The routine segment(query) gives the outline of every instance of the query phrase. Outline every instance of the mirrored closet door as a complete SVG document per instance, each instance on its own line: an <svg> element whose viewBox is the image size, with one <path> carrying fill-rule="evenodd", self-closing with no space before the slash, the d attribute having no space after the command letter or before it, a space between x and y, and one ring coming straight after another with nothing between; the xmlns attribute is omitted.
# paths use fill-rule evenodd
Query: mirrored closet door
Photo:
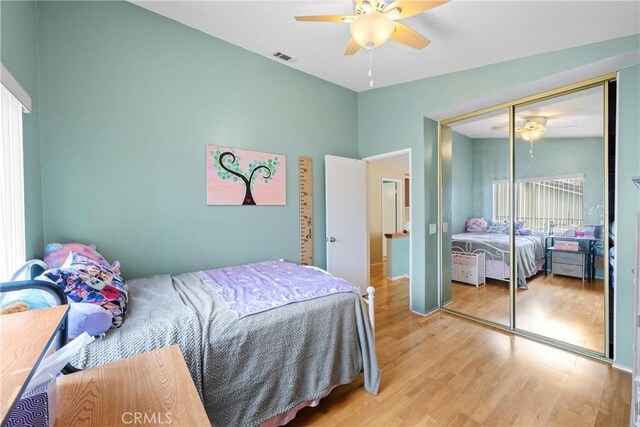
<svg viewBox="0 0 640 427"><path fill-rule="evenodd" d="M516 258L518 277L516 297L516 328L601 354L605 353L605 313L606 267L609 258L605 256L605 238L607 210L605 180L604 85L516 107L515 174L515 204Z"/></svg>
<svg viewBox="0 0 640 427"><path fill-rule="evenodd" d="M611 353L609 303L612 298L609 274L609 222L613 219L614 197L609 184L615 180L615 109L614 75L469 114L440 122L440 261L441 305L446 310L556 345L591 355L608 357Z"/></svg>
<svg viewBox="0 0 640 427"><path fill-rule="evenodd" d="M443 128L441 149L442 171L442 215L443 303L448 309L470 316L508 327L510 323L509 255L510 239L509 193L505 192L496 197L494 185L509 179L509 112L505 109L459 121ZM495 208L499 209L499 215L494 214Z"/></svg>

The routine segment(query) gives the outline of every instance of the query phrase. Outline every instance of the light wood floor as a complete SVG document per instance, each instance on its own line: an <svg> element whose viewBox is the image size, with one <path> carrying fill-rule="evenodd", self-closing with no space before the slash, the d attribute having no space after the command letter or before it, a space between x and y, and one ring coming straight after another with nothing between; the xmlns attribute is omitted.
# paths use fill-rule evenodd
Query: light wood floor
<svg viewBox="0 0 640 427"><path fill-rule="evenodd" d="M582 280L563 276L555 276L540 274L528 280L528 290L518 289L516 295L516 326L521 329L592 350L600 353L604 353L604 284L602 279L596 279L590 283ZM467 284L452 282L452 302L447 307L458 311L505 325L509 325L509 289L506 283L489 279L487 284L477 287Z"/></svg>
<svg viewBox="0 0 640 427"><path fill-rule="evenodd" d="M346 426L368 425L392 426L628 426L631 395L631 379L629 374L615 369L608 364L579 356L497 330L442 312L423 317L409 311L408 279L392 281L383 278L382 270L379 266L372 274L372 281L376 289L376 343L378 358L382 371L382 381L379 394L375 397L364 390L361 377L348 385L338 387L316 407L303 409L289 425Z"/></svg>

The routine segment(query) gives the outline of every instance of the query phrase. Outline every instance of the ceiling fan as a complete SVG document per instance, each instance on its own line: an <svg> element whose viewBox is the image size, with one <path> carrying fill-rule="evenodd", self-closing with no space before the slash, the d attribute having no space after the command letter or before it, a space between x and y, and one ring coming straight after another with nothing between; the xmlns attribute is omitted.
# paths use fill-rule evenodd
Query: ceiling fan
<svg viewBox="0 0 640 427"><path fill-rule="evenodd" d="M344 53L346 55L353 55L361 48L371 50L381 46L390 38L395 41L415 49L422 49L431 44L429 40L413 29L396 21L419 14L448 2L449 0L430 1L424 0L399 0L388 3L383 0L356 0L354 15L295 16L296 21L328 22L349 23L352 37Z"/></svg>
<svg viewBox="0 0 640 427"><path fill-rule="evenodd" d="M548 129L545 127L547 123L547 118L542 116L534 116L524 119L524 126L516 127L515 131L518 136L526 141L531 142L541 139ZM509 126L493 126L491 129L495 131L509 131Z"/></svg>
<svg viewBox="0 0 640 427"><path fill-rule="evenodd" d="M522 119L523 125L515 128L516 136L528 142L533 142L542 138L547 131L552 131L556 129L571 127L577 127L577 125L567 124L551 124L551 129L547 128L548 119L554 119L554 117L536 116L531 116ZM490 130L504 132L510 130L508 125L503 126L493 126Z"/></svg>
<svg viewBox="0 0 640 427"><path fill-rule="evenodd" d="M549 129L546 127L549 117L539 116L532 116L524 118L524 122L522 126L515 128L516 137L520 138L529 143L529 149L531 158L533 158L533 143L543 138ZM509 130L509 126L493 126L490 130L503 132ZM578 125L561 125L559 126L553 126L553 128L574 127Z"/></svg>

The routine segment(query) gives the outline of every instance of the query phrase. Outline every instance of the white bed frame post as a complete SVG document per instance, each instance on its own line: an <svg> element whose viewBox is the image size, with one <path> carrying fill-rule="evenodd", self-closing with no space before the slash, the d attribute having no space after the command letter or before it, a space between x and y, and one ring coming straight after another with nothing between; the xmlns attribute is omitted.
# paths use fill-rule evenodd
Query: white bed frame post
<svg viewBox="0 0 640 427"><path fill-rule="evenodd" d="M375 331L375 308L374 304L375 296L375 288L370 285L367 289L368 298L364 300L368 305L368 311L371 328L373 333Z"/></svg>

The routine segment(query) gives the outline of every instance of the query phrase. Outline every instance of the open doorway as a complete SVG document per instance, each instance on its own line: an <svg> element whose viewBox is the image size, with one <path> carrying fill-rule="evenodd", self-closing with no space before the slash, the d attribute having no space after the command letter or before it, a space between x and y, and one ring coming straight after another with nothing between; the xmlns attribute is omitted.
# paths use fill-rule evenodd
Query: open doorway
<svg viewBox="0 0 640 427"><path fill-rule="evenodd" d="M410 153L408 149L398 152L390 153L365 159L367 163L367 178L369 239L370 253L371 277L387 281L394 286L408 286L410 277L411 217L411 209L410 190L411 186L410 165Z"/></svg>
<svg viewBox="0 0 640 427"><path fill-rule="evenodd" d="M382 180L381 201L382 209L382 258L383 262L387 257L388 241L387 235L403 233L406 221L403 212L403 203L402 180L383 177Z"/></svg>

